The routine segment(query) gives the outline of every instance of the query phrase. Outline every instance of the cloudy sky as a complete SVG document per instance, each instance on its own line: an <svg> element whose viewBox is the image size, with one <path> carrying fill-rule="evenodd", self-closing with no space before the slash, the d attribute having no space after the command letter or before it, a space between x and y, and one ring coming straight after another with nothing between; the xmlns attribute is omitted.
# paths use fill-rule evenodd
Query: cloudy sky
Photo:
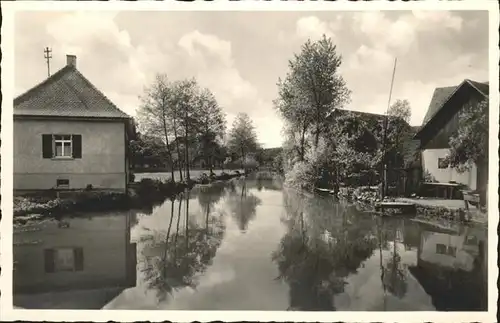
<svg viewBox="0 0 500 323"><path fill-rule="evenodd" d="M53 48L52 73L66 65L66 54L76 54L78 69L124 111L134 116L144 86L149 84L157 73L167 73L171 79L196 77L201 85L210 88L227 114L229 126L238 112L247 112L253 120L261 143L266 147L280 146L282 141L281 131L282 123L272 106L272 100L276 98L278 77L285 77L288 61L308 38L318 39L323 33L332 38L343 58L341 72L353 94L349 109L380 113L386 110L394 58L398 59L393 95L393 99L408 99L412 108L412 125L420 125L435 87L458 84L465 78L481 81L488 80L488 12L455 11L413 12L409 11L363 12L129 12L120 13L74 12L26 12L16 14L15 23L15 95L21 94L48 76L42 50L47 46Z"/></svg>

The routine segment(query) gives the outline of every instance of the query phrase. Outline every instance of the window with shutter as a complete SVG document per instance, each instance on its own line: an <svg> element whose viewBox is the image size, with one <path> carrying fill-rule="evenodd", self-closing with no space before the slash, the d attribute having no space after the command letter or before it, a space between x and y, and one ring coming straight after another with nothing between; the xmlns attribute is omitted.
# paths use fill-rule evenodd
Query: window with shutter
<svg viewBox="0 0 500 323"><path fill-rule="evenodd" d="M82 158L82 136L78 134L42 134L42 150L43 158L55 158L59 159L76 158Z"/></svg>
<svg viewBox="0 0 500 323"><path fill-rule="evenodd" d="M54 249L45 249L44 252L44 258L45 272L47 273L51 273L55 271L54 260Z"/></svg>
<svg viewBox="0 0 500 323"><path fill-rule="evenodd" d="M77 134L74 134L70 137L72 137L73 144L72 149L73 147L72 153L73 158L82 158L82 136Z"/></svg>
<svg viewBox="0 0 500 323"><path fill-rule="evenodd" d="M65 271L82 271L84 267L83 248L79 247L74 248L64 248L48 249L44 250L45 266L45 272L49 273Z"/></svg>
<svg viewBox="0 0 500 323"><path fill-rule="evenodd" d="M50 134L43 134L42 137L42 152L43 158L52 158L53 156L53 150L52 152L53 144L53 136Z"/></svg>
<svg viewBox="0 0 500 323"><path fill-rule="evenodd" d="M76 248L73 250L74 254L75 265L74 270L77 271L82 271L84 268L84 259L83 248Z"/></svg>

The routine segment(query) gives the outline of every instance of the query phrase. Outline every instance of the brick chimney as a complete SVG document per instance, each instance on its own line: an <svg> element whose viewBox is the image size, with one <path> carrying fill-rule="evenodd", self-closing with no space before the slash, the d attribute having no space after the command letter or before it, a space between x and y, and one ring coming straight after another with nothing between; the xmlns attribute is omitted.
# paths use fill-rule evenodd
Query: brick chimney
<svg viewBox="0 0 500 323"><path fill-rule="evenodd" d="M72 66L76 68L76 59L77 59L75 55L66 55L67 59L67 66Z"/></svg>

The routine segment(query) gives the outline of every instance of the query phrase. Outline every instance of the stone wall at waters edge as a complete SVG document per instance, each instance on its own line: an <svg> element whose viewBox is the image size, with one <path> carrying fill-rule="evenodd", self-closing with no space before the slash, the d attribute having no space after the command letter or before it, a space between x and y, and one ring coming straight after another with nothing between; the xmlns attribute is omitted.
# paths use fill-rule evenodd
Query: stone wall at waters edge
<svg viewBox="0 0 500 323"><path fill-rule="evenodd" d="M449 208L441 206L421 205L419 203L415 203L416 215L417 218L434 219L442 219L466 222L471 220L470 216L465 208ZM360 203L365 205L363 209L376 203L381 201L379 194L378 187L341 187L338 196L341 199L345 199L359 204ZM397 201L399 198L389 198L385 197L383 201Z"/></svg>

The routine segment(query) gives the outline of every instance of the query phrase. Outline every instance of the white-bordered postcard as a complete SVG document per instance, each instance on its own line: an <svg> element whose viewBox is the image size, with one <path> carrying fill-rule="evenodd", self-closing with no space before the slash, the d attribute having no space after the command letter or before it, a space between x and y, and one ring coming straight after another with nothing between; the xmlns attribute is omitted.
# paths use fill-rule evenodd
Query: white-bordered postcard
<svg viewBox="0 0 500 323"><path fill-rule="evenodd" d="M149 321L456 322L494 322L497 310L497 277L499 74L499 4L494 1L139 1L2 1L1 220L1 319L36 321Z"/></svg>

